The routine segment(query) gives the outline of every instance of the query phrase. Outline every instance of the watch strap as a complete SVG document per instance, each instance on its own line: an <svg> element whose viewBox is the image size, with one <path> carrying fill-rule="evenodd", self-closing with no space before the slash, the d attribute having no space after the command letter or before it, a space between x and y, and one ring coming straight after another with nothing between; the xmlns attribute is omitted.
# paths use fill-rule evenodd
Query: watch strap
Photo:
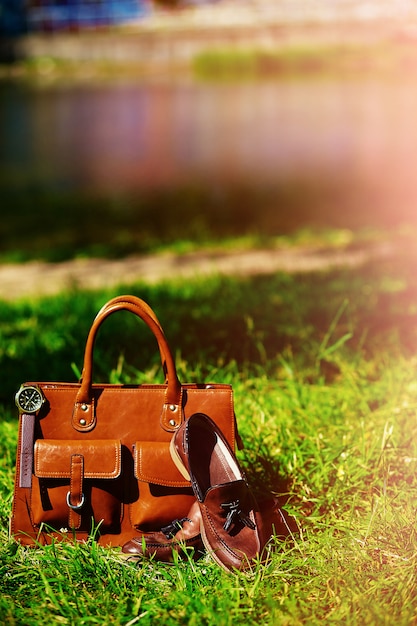
<svg viewBox="0 0 417 626"><path fill-rule="evenodd" d="M35 425L35 415L24 413L21 416L21 437L20 460L19 487L30 488L32 481L33 455L34 429Z"/></svg>

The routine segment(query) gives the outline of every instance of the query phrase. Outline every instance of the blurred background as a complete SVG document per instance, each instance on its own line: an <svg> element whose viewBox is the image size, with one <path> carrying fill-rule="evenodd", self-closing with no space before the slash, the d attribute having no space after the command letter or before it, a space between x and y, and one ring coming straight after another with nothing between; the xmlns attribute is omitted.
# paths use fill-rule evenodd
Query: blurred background
<svg viewBox="0 0 417 626"><path fill-rule="evenodd" d="M216 0L173 1L130 0L0 0L0 202L3 210L0 231L0 261L7 262L33 259L62 260L79 256L121 256L155 250L179 240L203 245L225 237L255 236L260 243L303 229L333 228L351 232L411 233L415 224L417 133L417 6L410 0Z"/></svg>

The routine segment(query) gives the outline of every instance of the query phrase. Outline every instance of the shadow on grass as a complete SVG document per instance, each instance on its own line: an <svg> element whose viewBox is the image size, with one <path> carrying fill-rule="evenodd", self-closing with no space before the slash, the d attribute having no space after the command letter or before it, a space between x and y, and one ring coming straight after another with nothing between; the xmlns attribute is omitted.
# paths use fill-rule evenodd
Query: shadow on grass
<svg viewBox="0 0 417 626"><path fill-rule="evenodd" d="M292 235L301 229L349 229L355 230L374 227L377 222L381 229L390 229L403 219L397 211L385 212L379 201L377 216L361 205L359 200L350 197L351 193L343 181L288 180L273 184L258 185L244 184L186 184L166 189L152 189L115 195L72 191L66 188L46 186L39 181L13 180L0 171L0 195L2 206L2 218L0 226L0 260L8 262L21 262L34 259L55 262L81 257L118 258L133 254L146 253L186 244L195 248L204 244L215 244L223 238L250 237L262 246L277 237Z"/></svg>

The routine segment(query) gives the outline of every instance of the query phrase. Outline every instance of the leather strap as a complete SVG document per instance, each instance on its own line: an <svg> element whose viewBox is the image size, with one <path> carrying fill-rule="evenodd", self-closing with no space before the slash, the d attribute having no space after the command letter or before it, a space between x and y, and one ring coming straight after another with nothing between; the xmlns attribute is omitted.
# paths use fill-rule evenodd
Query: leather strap
<svg viewBox="0 0 417 626"><path fill-rule="evenodd" d="M99 311L96 316L96 318L101 316L104 311L109 307L113 306L115 303L122 302L122 303L129 302L134 306L140 308L154 320L159 326L162 331L162 327L153 310L145 301L138 297L127 294L125 295L117 296L112 299L104 305Z"/></svg>
<svg viewBox="0 0 417 626"><path fill-rule="evenodd" d="M144 321L153 333L157 341L166 372L166 391L160 419L162 428L173 433L183 421L182 408L182 389L177 374L174 360L161 326L154 313L144 301L133 296L121 296L109 301L99 312L94 320L87 338L81 382L81 385L76 398L72 420L73 427L80 432L86 432L92 430L96 423L96 417L92 384L93 356L94 345L98 330L105 319L115 312L122 310L130 311Z"/></svg>
<svg viewBox="0 0 417 626"><path fill-rule="evenodd" d="M23 413L21 416L21 435L20 458L19 487L30 488L32 483L33 451L34 438L35 416L34 414L27 414Z"/></svg>
<svg viewBox="0 0 417 626"><path fill-rule="evenodd" d="M143 300L135 296L129 295L122 295L114 298L109 302L104 305L97 314L96 317L101 316L104 311L115 303L120 302L130 302L135 306L139 307L153 319L159 326L162 331L162 327L154 312L150 306ZM165 378L165 382L167 382L167 375L165 354L163 350L161 345L159 345L161 360L162 365Z"/></svg>
<svg viewBox="0 0 417 626"><path fill-rule="evenodd" d="M80 454L73 454L71 457L70 480L70 490L67 495L67 503L69 507L69 528L79 529L81 525L81 512L84 502L83 484L84 474L84 457Z"/></svg>

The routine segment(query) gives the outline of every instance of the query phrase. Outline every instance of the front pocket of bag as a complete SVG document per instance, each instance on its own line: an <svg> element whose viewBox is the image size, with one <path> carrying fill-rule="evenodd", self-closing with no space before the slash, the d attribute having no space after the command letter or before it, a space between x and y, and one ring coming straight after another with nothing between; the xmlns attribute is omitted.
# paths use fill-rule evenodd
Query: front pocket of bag
<svg viewBox="0 0 417 626"><path fill-rule="evenodd" d="M89 532L93 526L99 525L101 532L119 532L122 515L121 446L120 440L71 441L46 439L36 441L34 452L34 472L31 495L31 514L33 526L39 527L42 523L57 530L72 528L76 530ZM82 462L82 481L74 491L74 473L72 467L75 459Z"/></svg>
<svg viewBox="0 0 417 626"><path fill-rule="evenodd" d="M186 516L194 500L192 489L189 482L184 479L171 459L169 451L169 443L159 442L136 442L134 449L134 471L138 484L139 496L137 500L130 505L130 519L132 526L142 531L156 530L176 519L180 519Z"/></svg>

